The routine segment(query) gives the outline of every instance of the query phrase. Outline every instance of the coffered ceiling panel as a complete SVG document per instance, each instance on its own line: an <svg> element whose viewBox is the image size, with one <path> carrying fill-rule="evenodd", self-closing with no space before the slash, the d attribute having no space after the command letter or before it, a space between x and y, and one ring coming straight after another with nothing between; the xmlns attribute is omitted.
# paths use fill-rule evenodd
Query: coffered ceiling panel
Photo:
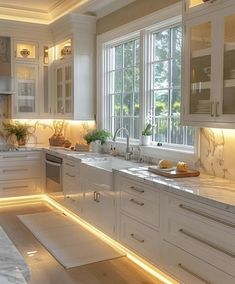
<svg viewBox="0 0 235 284"><path fill-rule="evenodd" d="M52 22L66 14L72 11L79 13L85 13L97 15L99 17L101 17L108 13L109 13L126 5L136 0L0 0L0 19L5 19L19 21L30 22L35 23L48 24Z"/></svg>

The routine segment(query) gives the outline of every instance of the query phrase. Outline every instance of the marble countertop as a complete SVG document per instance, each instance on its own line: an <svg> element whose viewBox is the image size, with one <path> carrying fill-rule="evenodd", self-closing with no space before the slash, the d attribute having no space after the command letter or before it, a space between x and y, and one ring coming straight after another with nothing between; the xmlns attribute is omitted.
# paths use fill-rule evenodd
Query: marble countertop
<svg viewBox="0 0 235 284"><path fill-rule="evenodd" d="M8 237L4 230L0 227L0 279L0 283L8 284L24 284L28 282L30 278L30 271L22 256L17 249L10 239Z"/></svg>
<svg viewBox="0 0 235 284"><path fill-rule="evenodd" d="M118 172L123 175L130 177L130 175L133 179L144 182L149 185L153 186L162 185L159 188L187 198L189 198L225 211L235 214L235 181L224 179L201 173L199 177L175 178L169 178L157 175L148 171L146 166L142 166L144 167L139 167L119 170Z"/></svg>
<svg viewBox="0 0 235 284"><path fill-rule="evenodd" d="M128 175L135 179L150 185L161 185L164 190L189 198L214 207L220 209L230 212L235 214L235 181L233 181L201 173L201 175L197 177L177 178L168 178L151 173L147 170L147 165L142 166L136 163L134 167L130 168L129 161L127 161L127 167L124 169L112 169L124 175ZM53 153L62 157L70 158L76 160L84 161L87 159L92 159L106 157L113 157L107 154L96 154L88 152L77 152L53 147L43 148L43 149L53 154Z"/></svg>

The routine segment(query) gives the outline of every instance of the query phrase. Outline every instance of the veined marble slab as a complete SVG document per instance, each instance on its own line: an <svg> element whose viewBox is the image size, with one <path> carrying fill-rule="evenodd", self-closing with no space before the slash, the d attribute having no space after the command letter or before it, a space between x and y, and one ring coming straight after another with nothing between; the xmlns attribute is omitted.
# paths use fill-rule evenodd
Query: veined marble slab
<svg viewBox="0 0 235 284"><path fill-rule="evenodd" d="M141 181L153 186L160 185L158 188L189 198L214 207L223 210L230 212L235 214L235 181L233 181L204 174L197 177L177 178L168 178L161 176L155 174L148 171L146 167L136 167L127 169L119 170L120 173L126 176L130 176L138 181Z"/></svg>
<svg viewBox="0 0 235 284"><path fill-rule="evenodd" d="M0 283L8 284L9 283L14 284L23 283L21 284L28 283L25 281L29 281L30 277L30 271L22 256L2 228L0 226Z"/></svg>

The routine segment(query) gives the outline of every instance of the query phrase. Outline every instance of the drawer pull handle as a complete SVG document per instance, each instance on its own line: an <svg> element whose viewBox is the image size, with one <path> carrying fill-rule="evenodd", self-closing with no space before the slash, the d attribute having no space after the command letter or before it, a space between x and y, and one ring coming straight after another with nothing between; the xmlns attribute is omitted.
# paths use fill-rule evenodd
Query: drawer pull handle
<svg viewBox="0 0 235 284"><path fill-rule="evenodd" d="M130 236L137 241L141 243L144 243L144 239L141 239L138 237L133 233L131 233Z"/></svg>
<svg viewBox="0 0 235 284"><path fill-rule="evenodd" d="M66 198L72 200L70 201L74 202L77 201L69 196L66 196Z"/></svg>
<svg viewBox="0 0 235 284"><path fill-rule="evenodd" d="M76 175L72 175L68 173L66 173L66 175L72 178L76 177L74 176Z"/></svg>
<svg viewBox="0 0 235 284"><path fill-rule="evenodd" d="M194 272L190 270L180 263L178 265L179 268L190 274L199 280L205 283L206 284L211 284L211 282L209 282L201 277L201 276L198 275Z"/></svg>
<svg viewBox="0 0 235 284"><path fill-rule="evenodd" d="M68 163L65 163L66 165L71 167L75 167L76 166Z"/></svg>
<svg viewBox="0 0 235 284"><path fill-rule="evenodd" d="M181 204L180 203L179 207L184 210L191 212L195 214L206 218L222 224L232 228L235 228L235 224L231 223L231 222L220 219L204 212L197 211L197 210L188 206Z"/></svg>
<svg viewBox="0 0 235 284"><path fill-rule="evenodd" d="M219 246L202 238L199 236L192 234L192 233L185 230L181 228L180 230L179 228L179 232L184 235L195 240L204 244L208 246L225 254L233 258L235 258L235 253L232 252L223 248L222 248Z"/></svg>
<svg viewBox="0 0 235 284"><path fill-rule="evenodd" d="M134 199L130 199L130 203L131 202L135 204L140 206L144 206L144 203L142 202L140 202Z"/></svg>
<svg viewBox="0 0 235 284"><path fill-rule="evenodd" d="M143 193L146 191L141 189L134 187L136 186L130 186L130 190L131 189L139 193Z"/></svg>
<svg viewBox="0 0 235 284"><path fill-rule="evenodd" d="M28 171L28 169L7 169L2 171L4 172L2 173L13 172L19 172Z"/></svg>
<svg viewBox="0 0 235 284"><path fill-rule="evenodd" d="M3 187L3 190L18 189L28 188L28 186L26 185L24 186L15 186Z"/></svg>
<svg viewBox="0 0 235 284"><path fill-rule="evenodd" d="M9 159L20 158L28 158L28 156L26 155L13 155L11 156L4 156L1 158L5 159Z"/></svg>

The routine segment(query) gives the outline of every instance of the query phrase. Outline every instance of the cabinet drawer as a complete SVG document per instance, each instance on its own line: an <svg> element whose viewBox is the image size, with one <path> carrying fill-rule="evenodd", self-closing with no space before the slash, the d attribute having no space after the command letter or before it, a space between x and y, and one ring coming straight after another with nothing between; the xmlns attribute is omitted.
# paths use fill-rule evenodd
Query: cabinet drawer
<svg viewBox="0 0 235 284"><path fill-rule="evenodd" d="M235 276L235 229L231 220L226 218L221 214L220 216L212 211L206 210L205 206L200 207L200 204L197 208L194 203L190 203L170 197L169 196L168 201L167 219L166 224L165 239L194 255L206 261L233 276Z"/></svg>
<svg viewBox="0 0 235 284"><path fill-rule="evenodd" d="M20 162L15 162L7 163L7 165L4 165L4 164L0 166L0 180L18 179L31 178L37 178L41 177L41 163L36 162L32 161L26 161L19 163Z"/></svg>
<svg viewBox="0 0 235 284"><path fill-rule="evenodd" d="M119 186L120 187L119 190L121 191L125 191L130 194L132 194L151 201L156 199L156 195L159 195L159 193L151 188L151 187L145 185L145 184L128 179L123 177L119 177L120 181Z"/></svg>
<svg viewBox="0 0 235 284"><path fill-rule="evenodd" d="M10 197L23 196L31 194L37 194L41 193L41 183L40 179L36 180L20 180L12 181L0 182L0 197Z"/></svg>
<svg viewBox="0 0 235 284"><path fill-rule="evenodd" d="M1 153L0 156L0 161L6 163L14 161L24 162L27 161L36 160L40 160L41 162L41 152L9 152L5 153Z"/></svg>
<svg viewBox="0 0 235 284"><path fill-rule="evenodd" d="M137 196L129 193L125 191L121 191L121 209L125 211L134 217L138 218L138 220L141 220L150 225L158 227L159 225L159 199L157 194L152 196L154 196L154 199L152 201L145 199L140 196Z"/></svg>
<svg viewBox="0 0 235 284"><path fill-rule="evenodd" d="M164 268L167 272L180 281L180 283L191 284L222 284L220 283L226 284L230 284L235 283L235 278L228 274L227 274L211 265L196 257L195 257L188 253L166 242L163 242L163 256Z"/></svg>
<svg viewBox="0 0 235 284"><path fill-rule="evenodd" d="M143 256L147 258L151 261L156 263L159 256L159 252L160 236L158 232L132 219L122 214L121 217L121 232L120 239L123 244L127 247L135 251Z"/></svg>

